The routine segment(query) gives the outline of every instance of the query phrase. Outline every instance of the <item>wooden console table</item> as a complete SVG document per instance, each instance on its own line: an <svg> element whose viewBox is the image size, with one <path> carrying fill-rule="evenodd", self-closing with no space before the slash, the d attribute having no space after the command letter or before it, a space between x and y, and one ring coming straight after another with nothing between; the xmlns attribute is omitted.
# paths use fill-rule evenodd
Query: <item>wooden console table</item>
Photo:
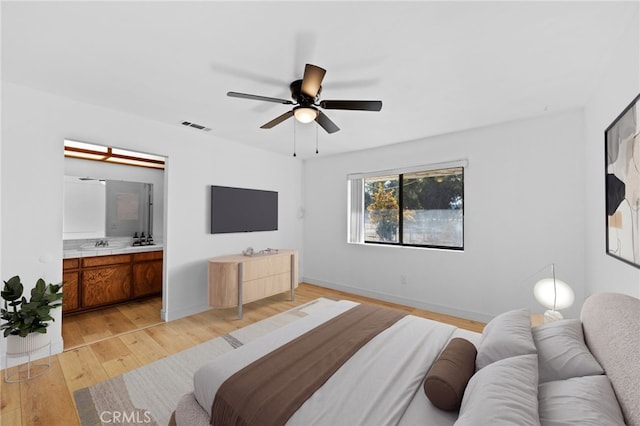
<svg viewBox="0 0 640 426"><path fill-rule="evenodd" d="M286 250L282 249L268 254L256 254L252 256L232 255L212 258L208 260L208 293L209 305L215 308L221 308L238 307L238 318L242 319L242 304L257 300L290 290L291 301L295 299L295 289L298 284L298 252L294 250Z"/></svg>

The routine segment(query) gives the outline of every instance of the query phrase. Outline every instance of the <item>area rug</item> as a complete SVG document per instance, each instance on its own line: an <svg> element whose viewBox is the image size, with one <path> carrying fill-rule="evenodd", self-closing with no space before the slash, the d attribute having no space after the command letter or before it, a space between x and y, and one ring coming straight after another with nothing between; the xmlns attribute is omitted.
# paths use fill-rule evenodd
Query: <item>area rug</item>
<svg viewBox="0 0 640 426"><path fill-rule="evenodd" d="M337 302L324 298L320 298L313 301L216 338L90 387L77 390L74 395L80 421L82 425L127 425L131 424L160 425L167 425L181 397L185 394L193 391L193 375L199 367L220 355L300 318L328 307Z"/></svg>

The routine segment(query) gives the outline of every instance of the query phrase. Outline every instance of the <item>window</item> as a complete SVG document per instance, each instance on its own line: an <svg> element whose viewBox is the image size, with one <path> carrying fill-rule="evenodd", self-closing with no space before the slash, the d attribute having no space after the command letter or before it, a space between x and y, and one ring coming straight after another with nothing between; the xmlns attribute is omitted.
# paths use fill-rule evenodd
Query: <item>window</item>
<svg viewBox="0 0 640 426"><path fill-rule="evenodd" d="M452 249L462 250L464 246L463 236L464 224L464 167L466 161L429 166L425 166L374 173L349 175L349 204L350 208L349 233L349 243L369 243Z"/></svg>

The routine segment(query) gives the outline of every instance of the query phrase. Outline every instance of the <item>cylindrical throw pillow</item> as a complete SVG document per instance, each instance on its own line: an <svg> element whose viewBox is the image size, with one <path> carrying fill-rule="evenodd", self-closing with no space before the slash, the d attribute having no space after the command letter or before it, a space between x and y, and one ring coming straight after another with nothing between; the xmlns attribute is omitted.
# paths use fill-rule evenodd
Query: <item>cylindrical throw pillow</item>
<svg viewBox="0 0 640 426"><path fill-rule="evenodd" d="M475 360L477 351L474 345L470 342L461 338L454 338L448 344L434 363L426 376L424 383L424 390L427 397L437 408L448 411L455 411L459 410L467 383L473 375L475 371Z"/></svg>

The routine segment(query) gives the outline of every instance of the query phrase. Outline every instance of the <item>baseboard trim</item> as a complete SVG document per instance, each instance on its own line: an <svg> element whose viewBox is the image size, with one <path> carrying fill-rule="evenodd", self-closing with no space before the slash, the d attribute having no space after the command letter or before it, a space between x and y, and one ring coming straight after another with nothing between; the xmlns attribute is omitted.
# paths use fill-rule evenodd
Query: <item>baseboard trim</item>
<svg viewBox="0 0 640 426"><path fill-rule="evenodd" d="M303 277L302 281L307 283L340 291L352 293L361 296L373 298L388 302L395 303L416 308L457 317L485 323L489 322L493 317L489 315L477 312L464 310L444 305L434 304L412 299L397 296L384 293L346 285L343 285L307 277Z"/></svg>
<svg viewBox="0 0 640 426"><path fill-rule="evenodd" d="M165 321L171 321L188 316L196 314L212 309L208 304L198 304L183 308L167 310L163 309L161 311L161 318Z"/></svg>

